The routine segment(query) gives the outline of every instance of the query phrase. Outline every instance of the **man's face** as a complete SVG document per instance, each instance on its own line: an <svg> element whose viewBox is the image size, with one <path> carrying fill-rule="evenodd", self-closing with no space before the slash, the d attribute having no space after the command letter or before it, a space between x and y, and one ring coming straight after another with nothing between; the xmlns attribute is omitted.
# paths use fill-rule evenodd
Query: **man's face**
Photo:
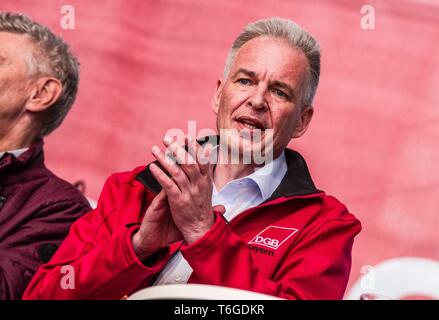
<svg viewBox="0 0 439 320"><path fill-rule="evenodd" d="M266 37L258 37L249 41L239 49L226 81L219 80L216 92L213 101L213 108L217 116L217 130L223 129L250 130L250 132L256 128L261 129L264 137L264 130L273 129L273 153L275 158L282 152L292 138L303 134L311 119L313 110L311 106L302 106L303 92L303 86L308 68L308 62L303 52L290 46L283 40ZM249 148L256 148L250 144Z"/></svg>
<svg viewBox="0 0 439 320"><path fill-rule="evenodd" d="M26 102L28 98L31 81L26 62L31 56L33 46L31 42L26 36L7 32L0 32L0 139L2 139L16 122L24 111Z"/></svg>

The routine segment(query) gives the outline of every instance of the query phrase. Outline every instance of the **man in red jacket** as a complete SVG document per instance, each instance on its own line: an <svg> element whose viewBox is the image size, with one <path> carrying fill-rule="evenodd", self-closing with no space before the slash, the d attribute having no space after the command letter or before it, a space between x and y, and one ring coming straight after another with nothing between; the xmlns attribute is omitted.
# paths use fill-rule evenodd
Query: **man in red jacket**
<svg viewBox="0 0 439 320"><path fill-rule="evenodd" d="M217 128L222 135L209 137L198 144L193 137L186 137L184 144L175 143L170 136L163 139L168 155L155 145L151 151L158 161L126 173L113 174L106 182L96 209L75 223L68 237L51 261L40 269L27 289L24 299L119 299L147 286L177 283L196 283L231 287L263 293L289 299L342 299L347 283L351 264L351 253L354 237L362 229L359 221L336 199L315 188L304 160L297 152L286 148L291 139L300 137L306 130L313 115L312 101L316 91L320 70L320 50L316 41L303 29L290 20L273 18L249 24L235 41L228 56L223 78L218 81L212 105L217 117ZM262 155L264 160L261 164L255 155Z"/></svg>
<svg viewBox="0 0 439 320"><path fill-rule="evenodd" d="M66 44L48 29L19 14L0 13L0 299L20 299L27 285L40 265L49 261L55 251L68 232L71 224L85 213L91 210L87 200L74 186L54 175L44 164L43 138L59 126L71 107L77 92L78 80L78 63Z"/></svg>

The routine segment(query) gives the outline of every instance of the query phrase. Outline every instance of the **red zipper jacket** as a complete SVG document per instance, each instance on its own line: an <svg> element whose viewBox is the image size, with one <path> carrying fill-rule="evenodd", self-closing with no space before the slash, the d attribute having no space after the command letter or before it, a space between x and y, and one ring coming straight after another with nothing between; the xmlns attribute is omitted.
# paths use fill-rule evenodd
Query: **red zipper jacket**
<svg viewBox="0 0 439 320"><path fill-rule="evenodd" d="M290 299L342 299L348 281L351 264L351 252L354 238L361 230L360 222L336 199L315 188L304 160L296 151L285 149L288 168L286 175L271 197L257 207L249 208L228 223L216 212L215 224L205 235L190 245L178 241L142 263L135 254L131 240L132 236L138 229L146 209L161 188L147 167L139 167L131 172L114 174L107 179L99 199L97 208L80 219L73 225L68 236L49 263L41 266L25 292L23 299L120 299L152 284L172 256L180 250L194 271L187 282L239 288ZM61 283L66 274L65 264L74 272L74 289L63 289Z"/></svg>

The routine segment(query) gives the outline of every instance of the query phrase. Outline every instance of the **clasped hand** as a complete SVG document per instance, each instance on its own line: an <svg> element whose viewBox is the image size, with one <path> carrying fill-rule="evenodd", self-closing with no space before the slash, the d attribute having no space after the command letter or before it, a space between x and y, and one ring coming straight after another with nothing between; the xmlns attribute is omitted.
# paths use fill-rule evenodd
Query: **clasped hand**
<svg viewBox="0 0 439 320"><path fill-rule="evenodd" d="M157 146L152 147L152 153L162 166L170 174L170 178L155 162L150 165L150 170L162 188L158 195L153 199L146 212L139 230L132 237L135 253L143 260L160 249L166 247L174 242L184 240L189 245L204 235L214 224L214 210L224 213L226 209L222 206L212 207L211 199L213 184L213 165L210 160L212 153L212 146L208 145L204 148L198 144L194 138L186 136L185 140L187 151L169 137L164 137L163 142L169 152L167 155ZM171 159L170 154L175 160Z"/></svg>

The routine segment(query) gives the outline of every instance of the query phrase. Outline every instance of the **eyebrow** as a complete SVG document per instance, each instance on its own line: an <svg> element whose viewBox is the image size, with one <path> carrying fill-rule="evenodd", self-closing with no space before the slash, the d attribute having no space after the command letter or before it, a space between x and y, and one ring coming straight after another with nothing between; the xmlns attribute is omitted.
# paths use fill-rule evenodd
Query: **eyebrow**
<svg viewBox="0 0 439 320"><path fill-rule="evenodd" d="M241 68L234 73L233 78L235 78L238 74L242 73L248 76L253 78L256 77L256 73L252 71L242 68Z"/></svg>
<svg viewBox="0 0 439 320"><path fill-rule="evenodd" d="M288 93L293 101L295 101L297 96L296 91L294 88L287 84L281 81L276 80L270 83L270 87L276 87L285 89ZM256 78L256 73L252 71L242 68L241 68L235 72L233 76L233 78L237 77L240 73L242 73L252 78Z"/></svg>

